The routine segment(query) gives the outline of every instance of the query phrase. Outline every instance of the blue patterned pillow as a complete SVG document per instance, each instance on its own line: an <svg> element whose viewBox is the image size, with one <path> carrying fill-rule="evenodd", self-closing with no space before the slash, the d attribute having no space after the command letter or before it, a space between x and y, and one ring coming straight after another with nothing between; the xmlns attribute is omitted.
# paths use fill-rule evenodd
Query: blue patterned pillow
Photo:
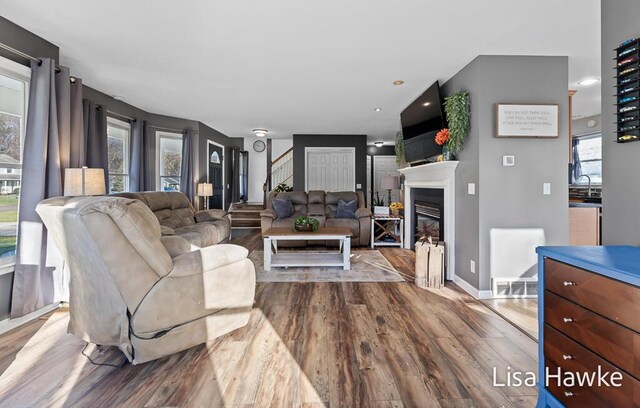
<svg viewBox="0 0 640 408"><path fill-rule="evenodd" d="M342 218L355 219L355 213L357 209L357 199L352 200L348 202L342 199L339 199L336 214L336 218Z"/></svg>

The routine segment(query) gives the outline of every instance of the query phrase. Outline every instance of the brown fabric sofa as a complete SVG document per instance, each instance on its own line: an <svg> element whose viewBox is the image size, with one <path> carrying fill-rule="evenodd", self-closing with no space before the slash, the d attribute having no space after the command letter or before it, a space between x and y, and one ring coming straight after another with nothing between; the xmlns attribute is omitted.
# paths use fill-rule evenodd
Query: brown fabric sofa
<svg viewBox="0 0 640 408"><path fill-rule="evenodd" d="M150 191L148 192L124 193L116 193L109 196L139 200L150 208L159 221L162 228L162 236L169 236L174 235L185 239L192 244L201 248L220 243L229 238L230 228L230 220L227 212L217 209L205 210L196 212L187 196L180 192L168 192Z"/></svg>
<svg viewBox="0 0 640 408"><path fill-rule="evenodd" d="M313 191L305 192L295 191L277 193L272 191L267 200L267 207L261 214L261 229L263 233L273 227L282 227L293 228L293 224L296 218L302 216L307 216L315 218L319 221L321 227L349 227L352 233L351 246L364 246L370 244L370 228L371 212L366 206L366 202L362 192L335 192ZM291 217L279 219L273 207L272 202L274 198L284 198L288 196L292 199L295 213ZM341 198L347 202L357 198L357 210L355 214L355 219L336 217L337 204ZM306 241L281 241L279 246L306 246Z"/></svg>
<svg viewBox="0 0 640 408"><path fill-rule="evenodd" d="M70 319L67 331L91 343L116 346L135 364L142 363L181 351L225 334L247 324L255 296L255 269L244 247L226 244L210 246L193 251L189 243L178 236L162 237L157 217L142 201L108 196L96 197L58 197L41 201L36 209L61 252L70 270Z"/></svg>

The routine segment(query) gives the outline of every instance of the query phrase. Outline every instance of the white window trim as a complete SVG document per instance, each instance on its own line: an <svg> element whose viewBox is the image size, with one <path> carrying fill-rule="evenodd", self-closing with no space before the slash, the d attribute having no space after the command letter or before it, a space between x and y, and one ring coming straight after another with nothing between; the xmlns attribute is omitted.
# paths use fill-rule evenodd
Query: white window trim
<svg viewBox="0 0 640 408"><path fill-rule="evenodd" d="M160 138L170 138L178 140L182 143L183 141L183 136L181 133L162 131L158 130L156 133L156 179L156 190L161 192L162 185L161 180L163 176L160 173L160 157L161 153L160 144Z"/></svg>
<svg viewBox="0 0 640 408"><path fill-rule="evenodd" d="M21 150L24 144L23 142L26 131L27 116L29 115L28 109L30 85L31 70L28 66L23 65L4 57L0 57L0 74L23 82L25 83L25 89L24 108L25 116L23 120L24 122L21 127ZM2 275L15 272L15 255L5 257L0 264L0 275ZM20 184L22 185L22 179Z"/></svg>
<svg viewBox="0 0 640 408"><path fill-rule="evenodd" d="M130 167L130 150L131 128L131 124L127 122L111 117L107 117L107 122L108 126L115 127L123 129L127 131L127 136L124 141L125 148L123 168L126 173L115 173L109 172L108 177L112 175L117 176L125 176L125 182L124 191L126 192L130 191L129 187ZM112 135L107 137L113 137Z"/></svg>

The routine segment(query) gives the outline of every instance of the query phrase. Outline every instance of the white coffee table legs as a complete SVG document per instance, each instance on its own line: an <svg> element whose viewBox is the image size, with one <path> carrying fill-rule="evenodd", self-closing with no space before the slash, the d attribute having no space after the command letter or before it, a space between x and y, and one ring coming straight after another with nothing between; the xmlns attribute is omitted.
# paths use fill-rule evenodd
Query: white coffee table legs
<svg viewBox="0 0 640 408"><path fill-rule="evenodd" d="M351 254L350 247L351 247L350 242L350 237L346 237L344 240L342 247L343 265L343 269L346 270L350 270L350 252Z"/></svg>
<svg viewBox="0 0 640 408"><path fill-rule="evenodd" d="M264 271L270 271L271 269L271 259L272 253L271 242L271 238L269 237L265 237L264 239L263 237L264 243L264 248L263 246L264 252L264 266L263 264Z"/></svg>

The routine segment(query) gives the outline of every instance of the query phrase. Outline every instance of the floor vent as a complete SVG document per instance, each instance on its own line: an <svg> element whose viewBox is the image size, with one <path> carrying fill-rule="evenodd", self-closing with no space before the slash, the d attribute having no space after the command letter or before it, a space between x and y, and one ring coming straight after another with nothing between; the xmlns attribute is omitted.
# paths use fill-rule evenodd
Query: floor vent
<svg viewBox="0 0 640 408"><path fill-rule="evenodd" d="M536 278L519 278L515 279L505 278L493 278L492 282L493 298L528 298L537 297L538 282Z"/></svg>

